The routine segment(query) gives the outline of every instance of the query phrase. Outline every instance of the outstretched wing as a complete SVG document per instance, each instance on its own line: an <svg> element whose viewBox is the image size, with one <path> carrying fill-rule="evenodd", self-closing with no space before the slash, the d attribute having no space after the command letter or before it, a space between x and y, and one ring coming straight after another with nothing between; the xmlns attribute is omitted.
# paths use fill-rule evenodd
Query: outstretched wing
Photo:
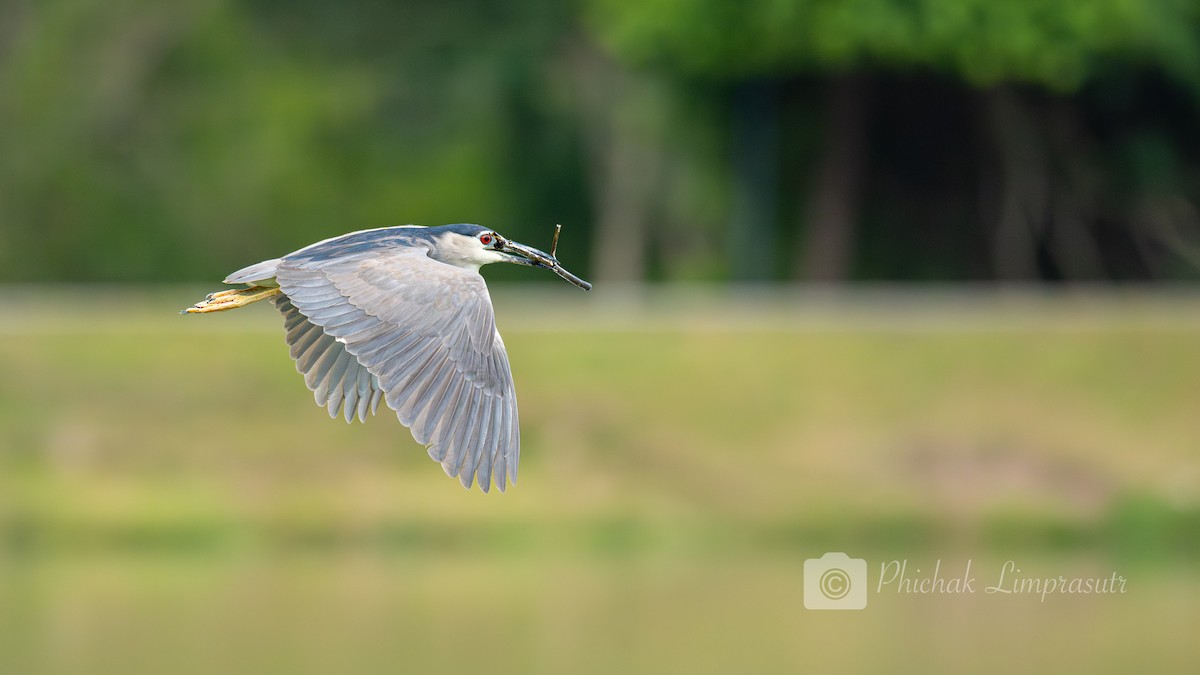
<svg viewBox="0 0 1200 675"><path fill-rule="evenodd" d="M497 329L485 280L477 273L430 259L422 248L395 247L337 259L285 258L277 268L276 279L291 305L326 336L336 341L373 377L386 402L447 473L469 488L476 476L485 493L493 481L502 492L507 481L516 481L519 452L519 435L516 399L507 353ZM329 370L337 368L336 357Z"/></svg>
<svg viewBox="0 0 1200 675"><path fill-rule="evenodd" d="M277 295L271 300L284 317L286 340L298 371L302 374L318 405L326 407L331 417L337 417L343 410L346 421L351 422L357 414L359 421L364 421L368 410L374 414L383 395L378 379L372 374L353 356L348 353L343 344L311 322L297 309L285 295Z"/></svg>

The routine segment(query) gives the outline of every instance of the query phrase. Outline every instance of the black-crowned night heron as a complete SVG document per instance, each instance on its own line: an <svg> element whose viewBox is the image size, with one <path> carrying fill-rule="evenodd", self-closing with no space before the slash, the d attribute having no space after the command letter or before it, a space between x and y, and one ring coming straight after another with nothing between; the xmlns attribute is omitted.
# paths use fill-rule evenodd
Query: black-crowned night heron
<svg viewBox="0 0 1200 675"><path fill-rule="evenodd" d="M586 291L592 286L563 268L552 254L508 240L490 229L468 223L436 227L401 226L355 232L322 241L285 256L251 265L232 274L223 282L249 286L212 294L184 313L220 312L269 298L283 315L290 352L318 404L327 408L331 416L364 421L368 410L374 413L382 398L446 472L469 488L475 478L486 493L493 481L501 491L518 477L519 437L517 402L507 354L496 326L490 296L478 268L488 263L507 262L548 269Z"/></svg>

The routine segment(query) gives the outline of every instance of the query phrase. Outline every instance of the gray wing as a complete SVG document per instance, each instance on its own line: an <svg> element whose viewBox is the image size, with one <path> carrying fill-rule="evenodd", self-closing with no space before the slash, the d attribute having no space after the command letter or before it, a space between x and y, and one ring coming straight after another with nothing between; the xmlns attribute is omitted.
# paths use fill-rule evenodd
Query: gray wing
<svg viewBox="0 0 1200 675"><path fill-rule="evenodd" d="M347 423L351 422L357 414L359 421L365 421L368 410L374 414L383 395L378 379L345 350L344 345L312 323L283 295L277 295L271 300L284 317L286 340L298 371L303 375L307 386L313 392L317 404L326 408L332 418L343 412Z"/></svg>
<svg viewBox="0 0 1200 675"><path fill-rule="evenodd" d="M502 492L508 481L516 482L519 453L519 435L516 397L506 351L496 328L486 284L478 273L434 261L423 249L389 248L332 260L284 258L275 277L291 305L367 370L386 401L417 441L427 446L430 456L468 488L476 478L486 493L493 481Z"/></svg>

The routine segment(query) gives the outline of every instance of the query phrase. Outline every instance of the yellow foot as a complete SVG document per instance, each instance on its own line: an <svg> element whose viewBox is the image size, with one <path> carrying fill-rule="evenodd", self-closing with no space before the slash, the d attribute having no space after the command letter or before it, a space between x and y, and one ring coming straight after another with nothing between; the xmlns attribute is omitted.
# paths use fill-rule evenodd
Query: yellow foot
<svg viewBox="0 0 1200 675"><path fill-rule="evenodd" d="M205 313L223 311L234 309L275 296L283 292L277 287L269 287L255 286L250 288L225 290L207 295L205 299L193 306L181 311L181 313Z"/></svg>

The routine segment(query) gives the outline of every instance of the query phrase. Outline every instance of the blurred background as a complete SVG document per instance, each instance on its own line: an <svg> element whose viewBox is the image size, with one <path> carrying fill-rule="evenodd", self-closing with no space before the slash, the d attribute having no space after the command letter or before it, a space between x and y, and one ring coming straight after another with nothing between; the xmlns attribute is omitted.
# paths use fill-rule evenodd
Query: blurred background
<svg viewBox="0 0 1200 675"><path fill-rule="evenodd" d="M1176 672L1199 660L1200 566L1200 6L1192 0L763 0L375 1L261 0L0 0L0 673L614 672L977 671ZM235 269L347 231L392 225L479 222L542 249L561 222L560 259L597 286L589 295L529 269L487 269L522 403L522 483L504 495L466 492L439 470L389 413L355 426L325 419L288 359L279 318L267 305L204 318L177 315ZM952 596L875 593L860 613L804 610L802 564L832 549L867 559L872 584L888 560L950 576L969 560L982 588L1011 560L1033 577L1126 577L1124 595Z"/></svg>

